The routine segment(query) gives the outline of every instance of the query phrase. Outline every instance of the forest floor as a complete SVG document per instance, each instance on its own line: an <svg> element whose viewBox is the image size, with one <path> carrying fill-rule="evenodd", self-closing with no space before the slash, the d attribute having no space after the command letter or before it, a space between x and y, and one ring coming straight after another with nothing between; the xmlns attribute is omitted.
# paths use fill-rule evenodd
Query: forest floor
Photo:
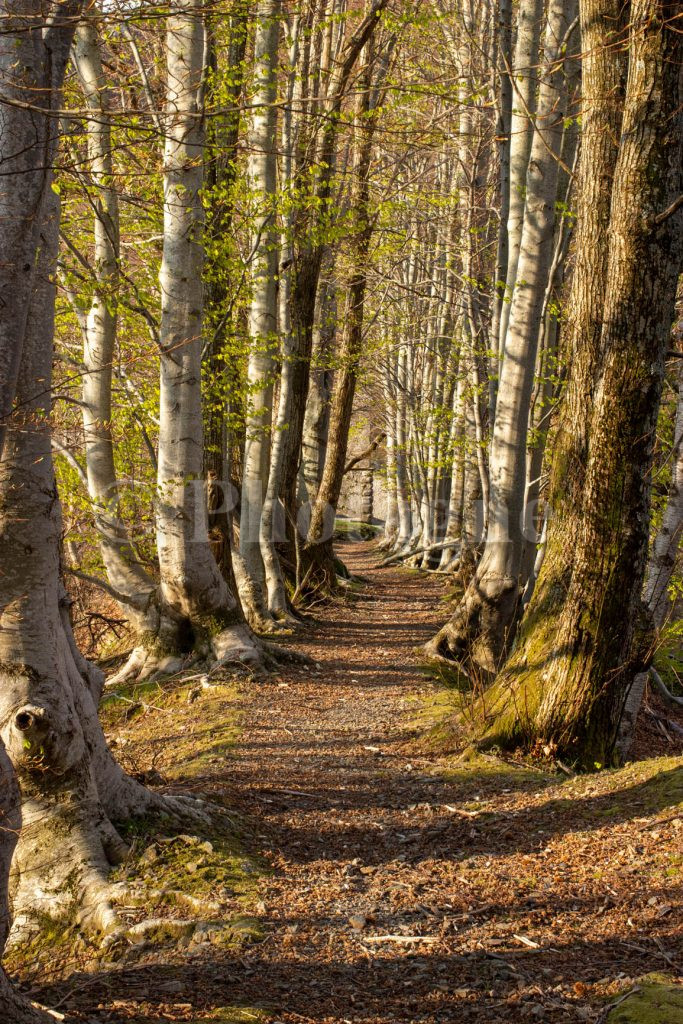
<svg viewBox="0 0 683 1024"><path fill-rule="evenodd" d="M244 835L230 862L236 875L233 912L242 914L243 940L146 947L137 959L34 978L34 996L81 1021L276 1022L283 1024L380 1024L606 1021L611 999L625 997L609 1021L683 1022L683 989L649 989L646 977L672 986L683 972L683 759L673 746L617 771L570 777L491 757L463 763L446 752L431 724L442 719L448 695L421 672L417 648L446 617L444 579L398 568L379 570L376 549L368 542L342 545L341 556L367 582L355 593L315 610L294 643L313 660L310 665L292 665L260 682L244 681L221 694L196 693L185 680L170 731L161 695L134 700L135 713L115 726L119 755L161 782L215 796L238 813ZM663 1004L655 1015L641 1003L651 991ZM201 857L187 865L187 879L201 872ZM141 861L160 861L158 843Z"/></svg>

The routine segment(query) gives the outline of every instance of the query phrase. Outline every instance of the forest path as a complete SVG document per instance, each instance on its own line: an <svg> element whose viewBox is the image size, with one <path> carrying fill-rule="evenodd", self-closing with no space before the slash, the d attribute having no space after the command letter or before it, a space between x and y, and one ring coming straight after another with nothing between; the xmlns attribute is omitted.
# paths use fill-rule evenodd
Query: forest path
<svg viewBox="0 0 683 1024"><path fill-rule="evenodd" d="M253 877L245 906L238 891L231 894L228 916L247 913L261 919L263 941L146 949L139 961L66 978L56 990L36 993L42 1003L82 1007L78 1021L147 1024L460 1024L605 1022L606 999L632 990L635 980L654 970L675 973L683 961L680 831L683 826L683 759L656 757L614 771L573 779L491 757L464 764L432 750L425 740L424 706L444 700L444 690L421 673L417 648L447 616L445 579L399 568L379 569L375 543L344 543L338 550L351 569L367 581L359 593L315 609L291 644L314 659L310 665L291 664L260 682L244 680L227 703L218 695L172 705L179 732L169 734L168 711L149 708L138 719L122 720L118 740L143 763L159 750L196 791L219 795L244 816L246 852L261 855L271 870ZM223 740L224 715L241 720L236 742ZM215 751L206 758L206 735L213 737ZM651 1019L673 1024L675 1018L666 1012ZM241 863L245 873L254 871L251 857Z"/></svg>
<svg viewBox="0 0 683 1024"><path fill-rule="evenodd" d="M668 850L675 848L671 808L680 798L681 771L670 761L622 776L602 775L599 785L588 779L568 795L565 781L494 759L460 767L416 740L416 719L440 689L421 673L416 647L428 639L447 616L444 579L398 568L380 569L375 543L345 543L338 550L350 569L367 581L359 595L314 609L315 621L304 628L295 645L314 659L313 666L294 666L244 694L243 733L228 764L230 800L242 808L254 827L255 842L273 869L262 881L259 911L267 927L265 940L213 965L202 977L202 996L211 1005L239 1004L265 1008L268 1024L415 1024L601 1021L608 993L624 991L625 979L667 965L660 948L672 955L682 939L674 923L675 879L661 881ZM653 854L654 876L634 875L629 843ZM654 816L651 837L643 826L643 812Z"/></svg>
<svg viewBox="0 0 683 1024"><path fill-rule="evenodd" d="M314 660L312 666L288 668L281 679L264 685L250 699L244 713L245 729L230 769L235 795L252 819L258 815L262 840L275 874L265 885L263 900L272 931L257 953L259 965L268 960L268 1000L281 998L279 1021L341 1021L358 1016L364 1020L414 1020L430 1013L424 998L451 970L442 959L430 965L429 977L417 982L420 953L428 953L435 937L417 900L426 900L425 883L440 889L439 872L449 865L449 852L436 834L417 836L414 805L440 806L454 797L456 787L426 773L432 762L405 749L421 707L420 697L434 688L421 674L415 648L431 637L445 617L443 580L399 568L381 569L375 543L348 543L338 547L340 556L366 582L360 593L314 610L316 625L306 629L296 646ZM425 942L366 943L366 933L430 932Z"/></svg>

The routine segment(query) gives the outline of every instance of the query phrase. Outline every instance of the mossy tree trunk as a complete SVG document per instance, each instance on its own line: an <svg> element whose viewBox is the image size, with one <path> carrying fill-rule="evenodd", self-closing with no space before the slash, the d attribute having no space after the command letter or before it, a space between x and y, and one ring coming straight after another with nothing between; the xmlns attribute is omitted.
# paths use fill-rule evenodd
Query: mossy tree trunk
<svg viewBox="0 0 683 1024"><path fill-rule="evenodd" d="M604 131L618 122L615 94L621 79L621 49L615 42L614 4L583 2L582 9L587 96L577 260L569 329L574 350L564 416L554 459L554 514L549 526L546 558L513 655L483 701L486 713L483 740L503 745L542 742L563 757L586 767L613 762L620 719L634 674L646 663L649 630L641 598L650 523L650 483L656 423L683 249L683 214L674 208L683 188L683 39L672 23L679 4L640 0L630 7L628 75L621 134ZM619 139L618 158L613 164L614 139Z"/></svg>

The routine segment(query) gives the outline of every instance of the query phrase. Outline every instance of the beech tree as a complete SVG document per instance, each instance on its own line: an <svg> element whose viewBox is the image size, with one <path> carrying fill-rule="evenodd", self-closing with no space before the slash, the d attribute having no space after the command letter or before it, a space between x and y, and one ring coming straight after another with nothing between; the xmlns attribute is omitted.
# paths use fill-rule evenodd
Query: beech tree
<svg viewBox="0 0 683 1024"><path fill-rule="evenodd" d="M603 201L593 204L590 187L581 196L579 246L587 244L592 232L597 243L577 261L570 305L572 356L569 390L553 460L553 515L549 524L545 561L514 652L491 690L485 697L485 742L504 745L539 740L572 761L589 767L614 761L620 718L634 677L647 661L650 631L642 614L641 593L647 558L651 471L655 430L681 263L681 218L683 122L681 115L681 38L673 21L676 5L647 0L631 4L628 33L628 70L620 131L611 195L608 176L599 179ZM615 13L610 4L583 2L580 15L587 31L602 34L601 44L587 58L597 99L596 111L587 106L586 118L600 122L619 114L611 88L620 78L622 50L614 45ZM591 142L582 150L583 180L595 176L596 164L585 164L615 144L597 137L597 122L584 129ZM600 298L594 291L596 277L605 281Z"/></svg>
<svg viewBox="0 0 683 1024"><path fill-rule="evenodd" d="M514 278L509 317L503 316L500 324L507 324L491 442L486 545L475 574L455 614L426 649L430 655L456 657L463 664L490 674L498 669L514 629L520 605L520 572L524 547L527 420L532 390L544 297L548 284L554 237L559 159L567 100L567 93L562 60L574 11L563 2L549 4L546 17L543 62L524 191L524 215L519 239L511 232L508 283ZM511 199L511 217L516 216L517 199ZM514 147L515 162L521 158ZM521 30L527 31L523 20Z"/></svg>

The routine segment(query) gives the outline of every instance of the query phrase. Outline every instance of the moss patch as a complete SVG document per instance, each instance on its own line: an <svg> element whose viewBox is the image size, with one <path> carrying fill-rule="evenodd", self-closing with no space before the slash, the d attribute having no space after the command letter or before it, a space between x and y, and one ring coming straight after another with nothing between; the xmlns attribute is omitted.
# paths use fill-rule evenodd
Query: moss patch
<svg viewBox="0 0 683 1024"><path fill-rule="evenodd" d="M679 985L672 985L653 980L644 979L638 986L639 990L630 995L610 1012L607 1018L608 1024L683 1024L683 987Z"/></svg>
<svg viewBox="0 0 683 1024"><path fill-rule="evenodd" d="M240 734L240 693L238 681L226 674L207 680L181 675L155 682L125 685L105 694L100 711L102 722L118 759L129 772L136 774L152 771L170 779L196 777L221 764L234 746Z"/></svg>
<svg viewBox="0 0 683 1024"><path fill-rule="evenodd" d="M335 519L334 532L334 539L342 540L366 540L371 539L378 535L381 531L383 527L354 520L339 519Z"/></svg>

